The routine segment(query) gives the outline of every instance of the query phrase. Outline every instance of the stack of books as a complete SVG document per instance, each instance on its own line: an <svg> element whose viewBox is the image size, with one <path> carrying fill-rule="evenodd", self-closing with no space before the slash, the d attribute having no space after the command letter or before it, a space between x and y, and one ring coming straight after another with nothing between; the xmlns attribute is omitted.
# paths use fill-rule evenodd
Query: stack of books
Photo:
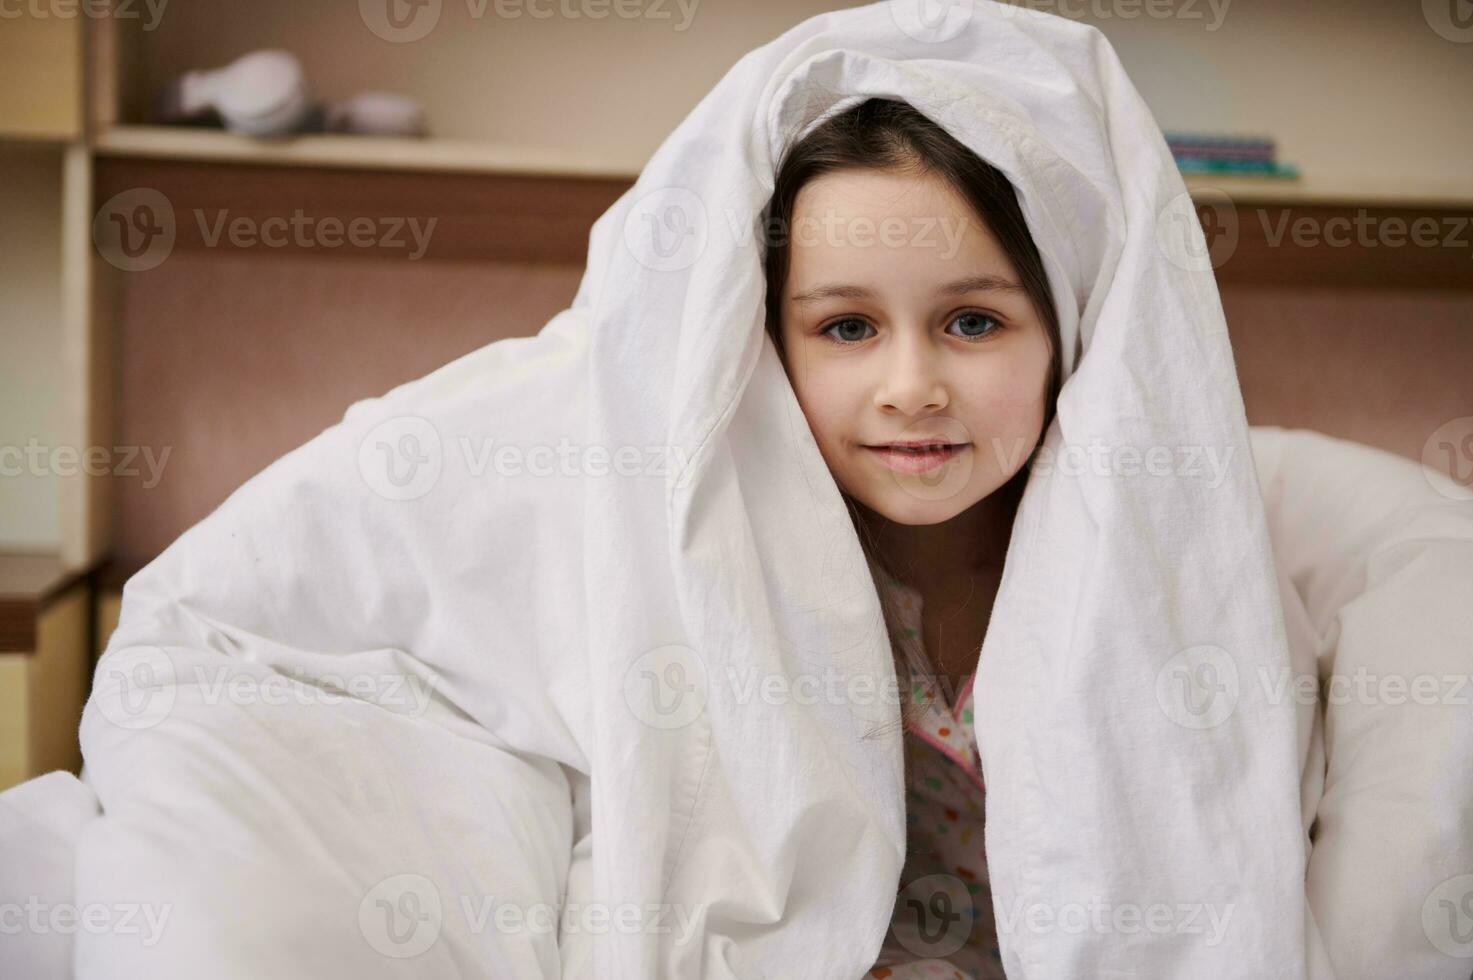
<svg viewBox="0 0 1473 980"><path fill-rule="evenodd" d="M1165 132L1167 143L1182 173L1230 174L1236 176L1258 176L1274 178L1298 178L1300 174L1297 165L1277 161L1275 140L1271 137L1254 135Z"/></svg>

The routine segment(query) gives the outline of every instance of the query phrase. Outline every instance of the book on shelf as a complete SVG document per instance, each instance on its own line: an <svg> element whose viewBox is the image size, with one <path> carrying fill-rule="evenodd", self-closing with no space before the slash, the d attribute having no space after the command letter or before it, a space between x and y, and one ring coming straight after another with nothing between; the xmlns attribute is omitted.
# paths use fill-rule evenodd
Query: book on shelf
<svg viewBox="0 0 1473 980"><path fill-rule="evenodd" d="M1181 173L1251 176L1292 179L1301 176L1297 165L1277 160L1277 143L1271 136L1254 134L1218 133L1168 131L1163 134Z"/></svg>

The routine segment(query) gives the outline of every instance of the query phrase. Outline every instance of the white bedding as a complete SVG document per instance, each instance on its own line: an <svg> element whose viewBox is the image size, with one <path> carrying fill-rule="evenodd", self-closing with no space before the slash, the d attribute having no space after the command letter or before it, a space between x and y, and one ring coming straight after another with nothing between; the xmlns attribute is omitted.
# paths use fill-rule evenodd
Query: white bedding
<svg viewBox="0 0 1473 980"><path fill-rule="evenodd" d="M1322 698L1338 673L1339 701L1330 706L1328 792L1324 759L1324 729L1313 712L1305 732L1304 807L1318 822L1306 886L1327 962L1319 961L1313 975L1348 980L1399 977L1450 980L1461 978L1473 959L1466 923L1439 901L1473 862L1468 781L1454 778L1473 758L1468 712L1452 688L1469 677L1467 642L1473 631L1466 600L1473 577L1473 522L1467 508L1432 493L1416 464L1358 444L1302 430L1250 429L1290 637L1299 651L1314 650ZM73 947L83 927L29 929L56 908L77 907L73 854L100 810L89 785L56 771L0 795L0 904L19 908L5 942L10 975L37 978L71 976ZM246 933L272 939L242 950L239 940L192 952L215 975L245 975L268 968L284 976L328 975L393 976L421 962L367 954L371 933L346 929L313 939L316 916L335 890L275 852L276 833L265 827L254 844L272 862L278 881L256 893L247 882L215 877L196 888L215 899L195 914L196 920L243 909ZM561 902L574 922L594 891L587 777L527 765L498 750L485 750L481 768L500 788L495 805L476 816L473 833L530 844L512 853L541 854L549 904ZM406 761L403 771L359 783L359 804L333 837L345 861L354 840L376 839L391 861L428 848L464 807L446 788L436 747L422 766ZM111 967L102 959L92 972L98 976L167 975L166 958L181 955L178 945L157 949L160 929L179 928L172 907L156 906L151 919L136 897L106 908L106 921L122 930L113 942L137 950ZM510 976L594 977L590 931L562 932L555 946L547 942ZM1357 704L1355 677L1453 677L1446 708L1430 709L1406 690L1401 706ZM235 789L225 784L200 795L183 772L169 795L181 806L196 793L210 808L235 809ZM486 894L503 894L538 868L531 862L505 861L487 881ZM418 785L436 804L414 814L425 823L413 827L383 801L412 801ZM160 847L198 838L187 825L159 824ZM505 939L477 952L485 964L503 964L517 943ZM319 720L341 745L341 765L351 765L351 743L327 716ZM282 894L298 895L303 917L283 916ZM389 812L400 817L387 836L376 831ZM571 832L571 855L559 849Z"/></svg>
<svg viewBox="0 0 1473 980"><path fill-rule="evenodd" d="M1317 692L1296 696L1313 700L1324 717L1301 718L1300 739L1315 741L1303 782L1304 809L1317 822L1306 884L1315 927L1332 970L1319 966L1314 975L1350 980L1396 977L1420 980L1461 980L1473 972L1473 503L1436 491L1417 463L1355 443L1301 430L1254 428L1253 442L1291 639L1316 651Z"/></svg>

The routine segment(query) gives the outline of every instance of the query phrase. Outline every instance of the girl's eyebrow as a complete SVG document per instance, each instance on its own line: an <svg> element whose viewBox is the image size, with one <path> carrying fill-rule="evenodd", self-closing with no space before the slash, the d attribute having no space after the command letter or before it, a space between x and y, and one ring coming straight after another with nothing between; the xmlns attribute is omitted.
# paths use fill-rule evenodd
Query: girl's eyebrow
<svg viewBox="0 0 1473 980"><path fill-rule="evenodd" d="M1025 292L1021 285L1005 277L988 274L978 274L962 278L941 287L938 291L946 295L959 295L977 291L1012 292L1021 294ZM794 296L791 301L798 304L810 303L829 298L838 298L852 300L874 299L874 292L864 287L852 284L832 283L821 285Z"/></svg>

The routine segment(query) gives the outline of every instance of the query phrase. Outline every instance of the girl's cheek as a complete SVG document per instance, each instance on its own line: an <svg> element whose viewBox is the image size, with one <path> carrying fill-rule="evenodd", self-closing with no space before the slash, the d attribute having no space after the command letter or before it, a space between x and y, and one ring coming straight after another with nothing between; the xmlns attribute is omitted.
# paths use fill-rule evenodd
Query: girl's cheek
<svg viewBox="0 0 1473 980"><path fill-rule="evenodd" d="M1033 372L1026 370L1002 371L978 387L979 396L975 403L980 411L980 420L995 432L1018 431L1034 427L1040 422L1044 411L1043 384Z"/></svg>
<svg viewBox="0 0 1473 980"><path fill-rule="evenodd" d="M812 386L801 400L811 426L818 434L822 442L836 437L843 418L852 413L846 411L843 400L831 386L819 384Z"/></svg>
<svg viewBox="0 0 1473 980"><path fill-rule="evenodd" d="M790 370L790 377L796 392L806 411L827 416L836 410L834 404L839 398L839 393L842 387L842 373L833 369L833 365L826 365L822 359L810 356L808 350L797 350Z"/></svg>

